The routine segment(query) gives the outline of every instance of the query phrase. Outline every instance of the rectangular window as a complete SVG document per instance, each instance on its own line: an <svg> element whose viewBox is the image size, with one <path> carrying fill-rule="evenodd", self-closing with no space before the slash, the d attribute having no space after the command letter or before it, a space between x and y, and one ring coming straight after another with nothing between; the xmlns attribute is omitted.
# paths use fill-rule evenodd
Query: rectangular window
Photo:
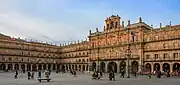
<svg viewBox="0 0 180 85"><path fill-rule="evenodd" d="M150 55L146 55L146 59L150 59Z"/></svg>
<svg viewBox="0 0 180 85"><path fill-rule="evenodd" d="M159 55L157 54L155 54L155 59L158 59L159 57Z"/></svg>
<svg viewBox="0 0 180 85"><path fill-rule="evenodd" d="M178 58L178 53L173 53L173 57L174 59Z"/></svg>
<svg viewBox="0 0 180 85"><path fill-rule="evenodd" d="M169 57L168 53L164 53L164 56L163 54L164 59L169 59Z"/></svg>
<svg viewBox="0 0 180 85"><path fill-rule="evenodd" d="M165 52L163 56L165 60L166 59L168 58L168 54L166 53Z"/></svg>

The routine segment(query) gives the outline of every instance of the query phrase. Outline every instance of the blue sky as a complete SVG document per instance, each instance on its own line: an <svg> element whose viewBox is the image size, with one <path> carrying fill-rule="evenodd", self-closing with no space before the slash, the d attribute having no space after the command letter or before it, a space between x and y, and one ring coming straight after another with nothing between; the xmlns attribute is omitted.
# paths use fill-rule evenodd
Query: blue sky
<svg viewBox="0 0 180 85"><path fill-rule="evenodd" d="M165 26L171 21L173 25L180 24L180 0L0 0L0 32L7 35L18 37L51 42L56 42L75 41L87 38L89 30L90 28L93 32L97 27L102 30L104 25L104 21L107 17L112 15L112 14L121 16L121 20L125 21L126 24L129 19L133 23L137 22L139 17L142 17L143 21L150 25L152 25L155 27L159 27L159 23Z"/></svg>

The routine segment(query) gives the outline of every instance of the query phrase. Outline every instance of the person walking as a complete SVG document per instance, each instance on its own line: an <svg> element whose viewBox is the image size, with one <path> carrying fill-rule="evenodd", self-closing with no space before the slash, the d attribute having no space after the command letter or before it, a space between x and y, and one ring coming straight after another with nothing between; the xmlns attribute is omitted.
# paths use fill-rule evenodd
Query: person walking
<svg viewBox="0 0 180 85"><path fill-rule="evenodd" d="M113 70L112 72L112 77L115 82L115 74Z"/></svg>
<svg viewBox="0 0 180 85"><path fill-rule="evenodd" d="M29 70L28 72L28 80L30 80L31 76L31 74Z"/></svg>
<svg viewBox="0 0 180 85"><path fill-rule="evenodd" d="M31 75L31 79L34 79L34 72L32 72Z"/></svg>
<svg viewBox="0 0 180 85"><path fill-rule="evenodd" d="M76 72L75 69L73 73L76 78Z"/></svg>
<svg viewBox="0 0 180 85"><path fill-rule="evenodd" d="M39 71L38 74L38 78L41 78L41 71Z"/></svg>
<svg viewBox="0 0 180 85"><path fill-rule="evenodd" d="M124 68L121 73L121 74L120 78L124 78L124 74L125 74Z"/></svg>
<svg viewBox="0 0 180 85"><path fill-rule="evenodd" d="M14 75L15 79L17 79L18 73L17 69L15 72L15 77Z"/></svg>

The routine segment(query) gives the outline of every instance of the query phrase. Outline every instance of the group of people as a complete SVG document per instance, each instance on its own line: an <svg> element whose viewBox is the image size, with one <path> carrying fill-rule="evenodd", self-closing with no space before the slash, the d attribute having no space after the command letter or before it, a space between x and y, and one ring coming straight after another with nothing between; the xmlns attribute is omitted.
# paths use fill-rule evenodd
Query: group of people
<svg viewBox="0 0 180 85"><path fill-rule="evenodd" d="M34 79L34 72L27 71L29 72L27 72L28 74L28 80L33 79Z"/></svg>
<svg viewBox="0 0 180 85"><path fill-rule="evenodd" d="M76 76L76 71L74 70L70 70L70 73L75 76Z"/></svg>
<svg viewBox="0 0 180 85"><path fill-rule="evenodd" d="M102 76L102 72L94 71L94 73L92 75L92 79L100 79Z"/></svg>
<svg viewBox="0 0 180 85"><path fill-rule="evenodd" d="M34 79L34 72L32 71L33 72L29 71L27 72L28 80L33 79ZM49 78L50 74L51 76L51 71L45 71L44 74L46 78ZM18 77L18 71L15 71L14 78L17 79ZM38 71L38 77L36 78L41 78L41 71ZM23 73L24 73L24 72L23 71Z"/></svg>

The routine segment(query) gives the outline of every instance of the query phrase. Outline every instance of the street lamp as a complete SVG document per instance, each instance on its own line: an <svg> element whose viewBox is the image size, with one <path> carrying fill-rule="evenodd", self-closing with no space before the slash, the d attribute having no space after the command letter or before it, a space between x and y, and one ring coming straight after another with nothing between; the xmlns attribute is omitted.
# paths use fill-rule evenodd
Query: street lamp
<svg viewBox="0 0 180 85"><path fill-rule="evenodd" d="M99 32L97 27L96 29L98 33L98 58L97 59L98 63L97 70L99 73L100 69L100 65L99 58L100 60L99 55L99 49L100 51L99 44Z"/></svg>
<svg viewBox="0 0 180 85"><path fill-rule="evenodd" d="M129 60L131 54L130 47L129 36L130 32L129 34L129 28L127 28L128 40L128 44L127 55L126 53L127 57L127 67L125 68L127 68L126 72L127 70L126 74L127 72L127 78L130 78L129 69L129 62L130 58ZM128 21L128 25L130 25L130 21Z"/></svg>

